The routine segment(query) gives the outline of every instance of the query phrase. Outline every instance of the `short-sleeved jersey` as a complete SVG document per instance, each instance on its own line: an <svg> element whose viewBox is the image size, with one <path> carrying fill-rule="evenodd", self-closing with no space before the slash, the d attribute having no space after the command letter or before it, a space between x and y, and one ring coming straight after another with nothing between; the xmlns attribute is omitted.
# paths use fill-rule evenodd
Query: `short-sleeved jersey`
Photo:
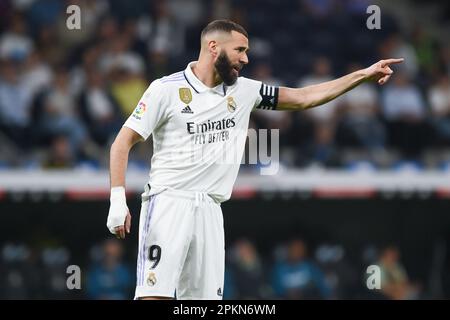
<svg viewBox="0 0 450 320"><path fill-rule="evenodd" d="M213 88L207 87L195 76L191 68L195 62L191 62L185 70L153 81L124 125L140 134L145 139L153 135L153 156L151 161L150 178L149 182L153 190L160 190L170 188L181 190L205 192L218 201L222 202L229 199L237 176L245 146L250 113L255 108L272 110L276 108L278 96L278 87L268 86L260 82L243 77L239 77L233 86L227 86L223 83Z"/></svg>

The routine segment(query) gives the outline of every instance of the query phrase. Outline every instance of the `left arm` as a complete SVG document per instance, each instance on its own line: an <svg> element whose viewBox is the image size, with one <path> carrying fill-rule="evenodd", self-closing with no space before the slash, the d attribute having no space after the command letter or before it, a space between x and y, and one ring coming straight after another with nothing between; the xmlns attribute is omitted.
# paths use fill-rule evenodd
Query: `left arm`
<svg viewBox="0 0 450 320"><path fill-rule="evenodd" d="M309 86L302 88L294 88L280 87L277 108L279 110L303 110L318 106L328 102L334 99L357 86L363 82L368 81L376 81L381 85L387 82L393 73L390 64L401 63L404 59L388 59L382 60L365 69L359 70L337 79L319 84Z"/></svg>

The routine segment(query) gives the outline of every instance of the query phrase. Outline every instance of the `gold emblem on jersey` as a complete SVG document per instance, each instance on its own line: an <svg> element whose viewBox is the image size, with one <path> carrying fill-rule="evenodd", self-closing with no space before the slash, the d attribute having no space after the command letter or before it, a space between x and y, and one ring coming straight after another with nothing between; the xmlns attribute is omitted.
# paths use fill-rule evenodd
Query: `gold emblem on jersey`
<svg viewBox="0 0 450 320"><path fill-rule="evenodd" d="M227 98L227 107L230 112L235 112L236 109L237 107L236 101L235 103L233 96L232 98L231 96Z"/></svg>
<svg viewBox="0 0 450 320"><path fill-rule="evenodd" d="M155 273L154 272L150 272L147 278L147 284L150 286L154 286L156 283L157 282Z"/></svg>
<svg viewBox="0 0 450 320"><path fill-rule="evenodd" d="M189 88L179 88L179 94L180 100L186 104L189 104L192 100L192 96L191 92Z"/></svg>

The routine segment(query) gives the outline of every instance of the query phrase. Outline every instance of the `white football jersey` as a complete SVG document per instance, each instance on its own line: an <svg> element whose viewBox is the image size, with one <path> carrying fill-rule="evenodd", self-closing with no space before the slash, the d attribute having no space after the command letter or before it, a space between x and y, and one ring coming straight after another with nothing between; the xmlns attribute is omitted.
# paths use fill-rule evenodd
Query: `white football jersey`
<svg viewBox="0 0 450 320"><path fill-rule="evenodd" d="M152 189L156 192L168 188L189 191L205 192L221 203L229 199L237 176L245 146L250 113L254 108L265 109L276 109L279 87L268 86L260 82L243 77L239 77L234 85L228 87L223 83L213 88L206 87L194 74L191 68L195 61L189 64L185 70L153 81L124 125L139 133L145 139L153 135L153 152L149 182Z"/></svg>

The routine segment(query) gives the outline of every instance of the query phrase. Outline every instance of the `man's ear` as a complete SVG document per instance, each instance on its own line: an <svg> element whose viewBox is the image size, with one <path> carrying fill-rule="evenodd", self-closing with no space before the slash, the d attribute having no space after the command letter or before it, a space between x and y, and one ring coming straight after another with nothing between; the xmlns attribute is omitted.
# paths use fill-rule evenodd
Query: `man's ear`
<svg viewBox="0 0 450 320"><path fill-rule="evenodd" d="M208 46L210 54L215 58L216 57L217 57L219 49L218 51L218 48L217 41L213 40L212 40L208 42Z"/></svg>

